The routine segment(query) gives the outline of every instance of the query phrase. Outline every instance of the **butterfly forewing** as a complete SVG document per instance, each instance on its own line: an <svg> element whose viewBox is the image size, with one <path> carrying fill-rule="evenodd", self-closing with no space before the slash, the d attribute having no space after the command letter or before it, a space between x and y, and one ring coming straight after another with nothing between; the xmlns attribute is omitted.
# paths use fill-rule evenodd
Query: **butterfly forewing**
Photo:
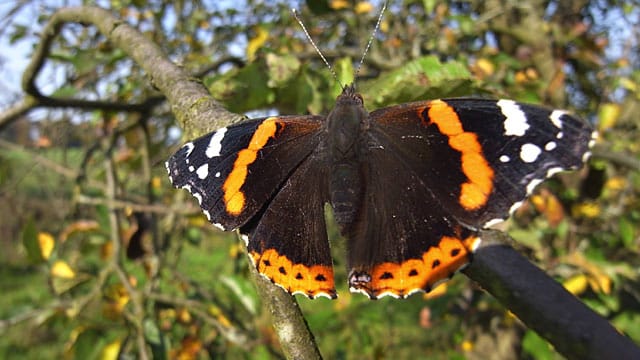
<svg viewBox="0 0 640 360"><path fill-rule="evenodd" d="M506 217L533 189L542 180L558 171L578 168L584 161L592 136L592 130L587 124L563 111L522 104L507 100L461 99L448 99L405 104L375 111L370 114L375 132L388 139L392 152L398 156L398 160L410 164L411 169L427 184L430 191L436 195L447 212L463 223L476 228L480 228Z"/></svg>
<svg viewBox="0 0 640 360"><path fill-rule="evenodd" d="M222 229L229 230L239 227L253 217L287 180L291 172L317 147L320 140L319 132L322 117L314 116L300 116L296 117L275 117L251 120L220 129L184 145L165 163L172 183L175 187L187 189L198 201L209 221Z"/></svg>

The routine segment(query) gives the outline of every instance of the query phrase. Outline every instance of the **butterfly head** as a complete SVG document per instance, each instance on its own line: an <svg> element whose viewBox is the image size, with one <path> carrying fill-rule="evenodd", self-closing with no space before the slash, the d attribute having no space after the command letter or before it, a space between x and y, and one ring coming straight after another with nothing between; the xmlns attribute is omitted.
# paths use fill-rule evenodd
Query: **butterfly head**
<svg viewBox="0 0 640 360"><path fill-rule="evenodd" d="M342 93L336 98L336 107L341 105L346 106L359 106L363 107L364 105L363 99L361 94L356 91L355 83L351 84L343 87Z"/></svg>

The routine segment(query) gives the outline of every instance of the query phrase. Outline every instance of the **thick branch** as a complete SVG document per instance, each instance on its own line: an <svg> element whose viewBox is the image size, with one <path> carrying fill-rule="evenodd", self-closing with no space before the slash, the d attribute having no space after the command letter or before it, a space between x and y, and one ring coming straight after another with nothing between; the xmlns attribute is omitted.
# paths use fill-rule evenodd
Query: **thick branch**
<svg viewBox="0 0 640 360"><path fill-rule="evenodd" d="M283 351L287 359L322 359L313 336L295 298L259 274L255 267L249 263L249 268L257 288L260 298L267 306L271 314L273 325L280 340Z"/></svg>
<svg viewBox="0 0 640 360"><path fill-rule="evenodd" d="M620 333L606 320L588 307L540 269L535 266L506 243L511 241L508 236L496 231L483 232L483 244L475 254L473 262L463 272L495 297L528 326L550 342L557 350L568 358L581 359L640 359L640 349L629 339Z"/></svg>

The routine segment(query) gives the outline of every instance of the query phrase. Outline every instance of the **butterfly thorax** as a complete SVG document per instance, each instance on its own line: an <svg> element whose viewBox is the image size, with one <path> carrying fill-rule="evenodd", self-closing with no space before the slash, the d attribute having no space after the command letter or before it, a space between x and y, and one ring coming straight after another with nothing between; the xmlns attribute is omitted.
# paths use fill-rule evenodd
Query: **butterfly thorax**
<svg viewBox="0 0 640 360"><path fill-rule="evenodd" d="M328 143L330 168L330 196L335 218L344 233L349 226L355 222L355 218L362 201L363 187L363 179L361 159L365 158L366 146L362 146L364 142L365 134L369 126L369 116L363 105L363 101L361 95L355 92L355 87L352 85L345 88L342 93L338 96L335 107L327 118Z"/></svg>

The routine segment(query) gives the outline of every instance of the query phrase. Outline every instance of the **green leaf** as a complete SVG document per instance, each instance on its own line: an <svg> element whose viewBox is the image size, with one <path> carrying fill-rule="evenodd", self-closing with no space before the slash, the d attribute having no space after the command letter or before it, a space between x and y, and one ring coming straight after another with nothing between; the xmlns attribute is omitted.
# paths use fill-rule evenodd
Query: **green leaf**
<svg viewBox="0 0 640 360"><path fill-rule="evenodd" d="M153 355L152 359L168 359L167 350L168 346L163 335L160 330L155 321L149 318L143 319L143 331L146 342L150 345Z"/></svg>
<svg viewBox="0 0 640 360"><path fill-rule="evenodd" d="M333 66L336 73L337 78L340 83L345 86L355 81L355 71L352 59L347 57L338 59ZM333 93L334 96L338 96L341 92L340 84L335 84L333 87L334 90Z"/></svg>
<svg viewBox="0 0 640 360"><path fill-rule="evenodd" d="M423 5L426 14L432 14L434 10L436 5L437 5L437 1L435 0L423 0Z"/></svg>
<svg viewBox="0 0 640 360"><path fill-rule="evenodd" d="M436 56L425 56L414 60L397 69L383 75L361 87L369 99L364 102L373 104L375 108L391 104L442 97L468 95L473 92L472 87L472 76L463 64L453 61L442 64Z"/></svg>
<svg viewBox="0 0 640 360"><path fill-rule="evenodd" d="M612 321L613 324L618 330L623 332L631 338L636 342L640 342L640 326L637 325L640 324L640 314L629 311L625 311L614 317Z"/></svg>
<svg viewBox="0 0 640 360"><path fill-rule="evenodd" d="M74 358L79 360L84 359L96 359L100 353L105 344L104 336L97 330L89 328L89 329L82 331L75 340L73 348Z"/></svg>
<svg viewBox="0 0 640 360"><path fill-rule="evenodd" d="M258 313L259 304L257 300L258 298L253 283L247 280L246 277L232 276L221 276L220 278L223 284L236 296L247 311L254 315Z"/></svg>
<svg viewBox="0 0 640 360"><path fill-rule="evenodd" d="M545 340L532 330L528 330L523 338L522 343L522 348L524 352L531 356L535 359L542 360L552 360L560 357L556 355L556 354L550 344Z"/></svg>
<svg viewBox="0 0 640 360"><path fill-rule="evenodd" d="M300 62L296 57L288 55L280 56L273 53L268 53L266 56L266 62L269 73L269 78L267 85L272 88L276 88L284 86L288 82L295 76L298 74L301 66Z"/></svg>
<svg viewBox="0 0 640 360"><path fill-rule="evenodd" d="M22 232L22 242L27 254L28 260L34 264L41 263L45 260L42 257L38 240L38 231L34 220L30 218L23 227Z"/></svg>
<svg viewBox="0 0 640 360"><path fill-rule="evenodd" d="M622 242L625 247L630 249L634 247L635 227L632 222L625 217L621 217L618 224L619 232Z"/></svg>

